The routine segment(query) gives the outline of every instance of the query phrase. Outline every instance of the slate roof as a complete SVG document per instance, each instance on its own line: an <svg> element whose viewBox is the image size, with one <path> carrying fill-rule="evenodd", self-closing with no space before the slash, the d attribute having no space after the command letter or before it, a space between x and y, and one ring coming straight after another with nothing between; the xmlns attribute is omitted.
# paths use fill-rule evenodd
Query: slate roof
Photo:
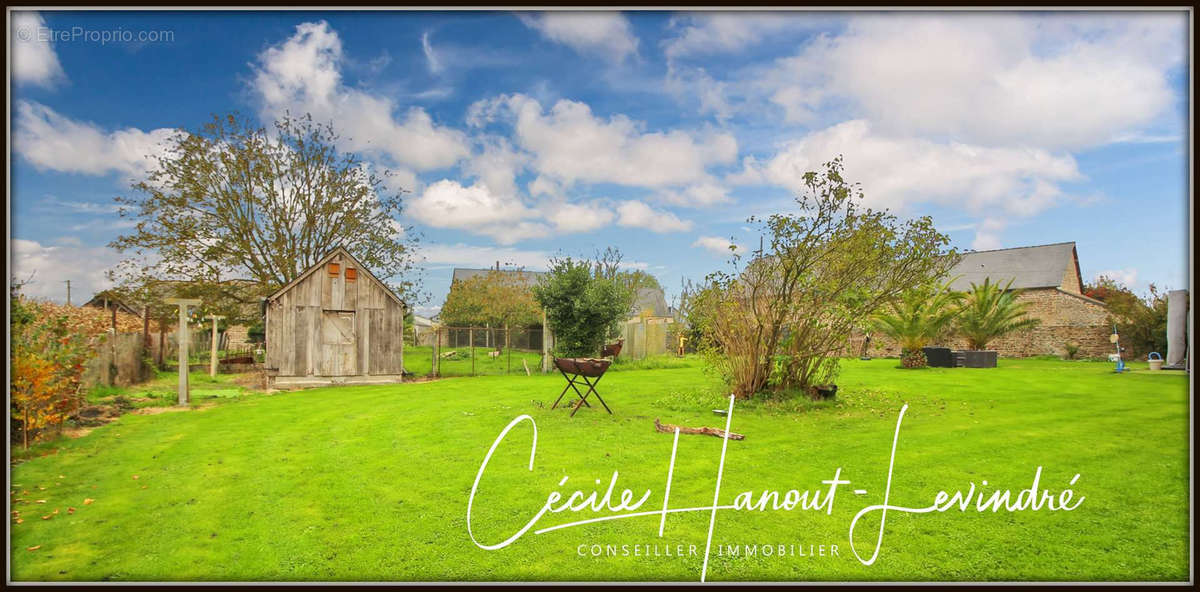
<svg viewBox="0 0 1200 592"><path fill-rule="evenodd" d="M664 292L660 289L650 288L639 288L635 297L633 306L631 308L630 317L638 316L645 310L650 309L650 316L659 317L664 317L671 316L671 312L666 301Z"/></svg>
<svg viewBox="0 0 1200 592"><path fill-rule="evenodd" d="M1064 276L1069 269L1079 274L1076 249L1074 241L1053 244L964 253L960 262L948 272L950 277L955 278L951 285L954 290L970 290L971 283L982 284L987 277L994 283L1004 284L1013 279L1012 289L1045 288L1057 288L1062 286Z"/></svg>
<svg viewBox="0 0 1200 592"><path fill-rule="evenodd" d="M540 277L546 274L545 272L529 271L501 270L502 273L515 275L522 284L531 288L536 285ZM485 276L494 269L486 269L454 268L452 281L464 281L477 276L483 275Z"/></svg>

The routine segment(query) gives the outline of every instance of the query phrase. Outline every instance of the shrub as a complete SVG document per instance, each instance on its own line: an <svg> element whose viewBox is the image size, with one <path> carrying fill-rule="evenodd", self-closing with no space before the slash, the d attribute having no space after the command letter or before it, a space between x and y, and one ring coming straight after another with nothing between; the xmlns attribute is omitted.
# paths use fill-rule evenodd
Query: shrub
<svg viewBox="0 0 1200 592"><path fill-rule="evenodd" d="M902 365L907 368L926 367L927 361L922 349L947 333L959 311L958 305L962 298L962 294L951 290L947 284L928 285L905 291L888 309L874 317L873 327L878 331L896 340L901 348Z"/></svg>
<svg viewBox="0 0 1200 592"><path fill-rule="evenodd" d="M749 262L739 269L740 256L733 254L734 271L712 273L692 306L702 309L697 318L704 331L702 348L713 367L727 379L736 396L743 399L760 392L806 392L833 379L838 371L838 357L852 331L907 288L941 277L955 261L954 251L943 251L949 238L936 231L929 216L902 222L888 212L862 208L861 188L843 179L841 157L824 165L824 171L804 173L805 192L796 198L799 214L775 214L763 221L752 217L750 223L758 223L768 244L751 254Z"/></svg>
<svg viewBox="0 0 1200 592"><path fill-rule="evenodd" d="M13 435L19 430L25 448L50 428L60 428L65 420L78 410L85 398L79 387L84 365L90 354L88 338L69 324L67 316L45 314L33 303L28 302L16 292L11 295L10 358L11 368L10 415L13 421Z"/></svg>
<svg viewBox="0 0 1200 592"><path fill-rule="evenodd" d="M1150 285L1148 293L1140 297L1127 287L1109 278L1101 276L1095 283L1084 287L1085 294L1104 302L1109 310L1109 322L1116 325L1119 333L1121 346L1128 351L1126 358L1141 357L1155 351L1165 354L1167 345L1166 340L1167 302L1165 293L1159 291L1155 285Z"/></svg>
<svg viewBox="0 0 1200 592"><path fill-rule="evenodd" d="M1063 345L1065 352L1067 360L1074 360L1076 357L1080 349L1080 344L1073 342L1069 342Z"/></svg>
<svg viewBox="0 0 1200 592"><path fill-rule="evenodd" d="M1037 327L1041 320L1028 316L1024 303L1017 301L1020 291L1011 289L1012 279L1002 287L998 283L992 284L989 278L985 278L984 284L978 285L972 283L958 317L958 332L967 339L970 350L984 350L991 341L1015 331Z"/></svg>
<svg viewBox="0 0 1200 592"><path fill-rule="evenodd" d="M535 298L545 312L547 323L555 337L555 355L561 357L597 357L606 339L619 333L619 322L624 319L629 307L629 294L618 282L593 272L593 262L568 258L552 259L549 271L533 289Z"/></svg>

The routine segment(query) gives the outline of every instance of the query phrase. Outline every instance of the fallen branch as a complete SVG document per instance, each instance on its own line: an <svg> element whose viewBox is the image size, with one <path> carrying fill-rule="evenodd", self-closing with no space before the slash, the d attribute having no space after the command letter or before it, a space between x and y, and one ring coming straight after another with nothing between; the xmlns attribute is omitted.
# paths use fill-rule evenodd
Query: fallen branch
<svg viewBox="0 0 1200 592"><path fill-rule="evenodd" d="M686 427L669 424L662 424L657 417L654 422L656 431L666 433L674 433L677 429L680 433L689 434L697 434L710 435L722 438L726 436L725 430L711 427ZM743 440L746 436L733 432L729 432L727 437L731 440Z"/></svg>

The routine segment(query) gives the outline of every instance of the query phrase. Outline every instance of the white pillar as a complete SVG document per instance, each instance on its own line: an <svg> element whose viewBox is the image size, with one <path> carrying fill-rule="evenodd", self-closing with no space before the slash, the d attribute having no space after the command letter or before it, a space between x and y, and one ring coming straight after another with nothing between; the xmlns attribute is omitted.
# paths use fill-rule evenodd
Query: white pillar
<svg viewBox="0 0 1200 592"><path fill-rule="evenodd" d="M225 318L224 316L214 315L210 315L208 318L212 320L211 352L210 357L210 376L215 377L217 373L218 364L217 360L218 344L217 320Z"/></svg>
<svg viewBox="0 0 1200 592"><path fill-rule="evenodd" d="M188 405L189 394L188 373L189 375L188 354L189 339L187 333L187 306L197 306L202 302L198 299L169 298L165 301L170 304L175 304L179 306L179 325L178 329L179 369L178 396L178 405L183 406Z"/></svg>
<svg viewBox="0 0 1200 592"><path fill-rule="evenodd" d="M1167 351L1165 355L1165 365L1169 366L1180 365L1188 356L1187 348L1188 344L1187 332L1189 312L1188 290L1174 290L1167 293L1168 306L1167 323Z"/></svg>

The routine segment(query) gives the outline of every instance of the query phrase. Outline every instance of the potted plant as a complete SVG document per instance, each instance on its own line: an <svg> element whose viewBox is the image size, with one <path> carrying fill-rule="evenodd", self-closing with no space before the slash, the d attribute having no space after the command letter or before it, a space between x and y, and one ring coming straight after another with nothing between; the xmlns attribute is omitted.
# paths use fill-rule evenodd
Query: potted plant
<svg viewBox="0 0 1200 592"><path fill-rule="evenodd" d="M905 291L895 303L874 318L874 329L896 340L901 348L901 363L904 368L921 368L928 364L923 348L946 333L959 312L958 304L962 298L962 294L952 290L946 283L928 285Z"/></svg>
<svg viewBox="0 0 1200 592"><path fill-rule="evenodd" d="M989 278L979 285L971 283L971 289L966 295L957 317L957 330L968 342L969 351L964 352L964 367L996 367L997 351L987 350L987 345L994 340L1010 333L1035 327L1040 324L1040 319L1028 315L1025 303L1017 301L1021 290L1011 290L1012 280L1003 286L997 283L991 283Z"/></svg>

